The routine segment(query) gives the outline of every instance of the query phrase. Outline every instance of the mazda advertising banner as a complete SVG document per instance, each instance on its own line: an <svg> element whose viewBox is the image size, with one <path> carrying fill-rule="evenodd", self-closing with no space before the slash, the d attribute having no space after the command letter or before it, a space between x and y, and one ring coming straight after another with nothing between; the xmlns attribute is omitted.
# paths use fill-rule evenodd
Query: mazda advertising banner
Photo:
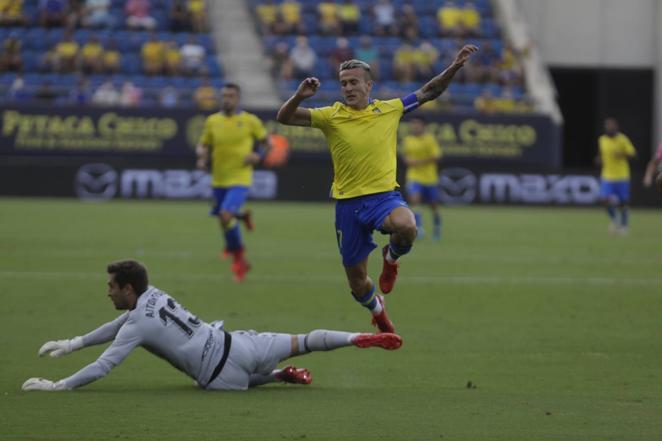
<svg viewBox="0 0 662 441"><path fill-rule="evenodd" d="M140 158L128 159L106 158L99 160L84 158L0 158L0 195L72 197L101 201L118 198L139 199L209 199L211 192L210 178L207 173L194 168L191 161L183 160ZM590 170L567 170L561 173L529 168L524 172L519 168L484 168L449 166L440 170L438 184L444 205L493 204L555 206L589 206L598 204L600 183L597 172ZM301 201L329 201L329 191L332 178L332 166L329 159L314 160L293 157L285 167L273 169L259 169L254 172L254 181L249 197L256 199ZM642 174L636 170L632 180L632 205L662 207L662 194L641 184ZM399 183L404 183L401 175Z"/></svg>
<svg viewBox="0 0 662 441"><path fill-rule="evenodd" d="M63 156L80 155L91 156L192 158L207 115L191 109L118 109L64 106L22 106L2 108L0 116L0 155L43 156ZM536 115L491 116L472 114L467 115L420 112L429 121L428 130L435 135L443 149L446 159L470 163L559 166L560 162L560 129L547 117ZM321 131L312 128L284 126L275 121L276 111L257 111L257 115L264 121L266 126L287 137L294 156L328 156L328 149ZM406 116L400 126L400 135L404 136L410 131Z"/></svg>

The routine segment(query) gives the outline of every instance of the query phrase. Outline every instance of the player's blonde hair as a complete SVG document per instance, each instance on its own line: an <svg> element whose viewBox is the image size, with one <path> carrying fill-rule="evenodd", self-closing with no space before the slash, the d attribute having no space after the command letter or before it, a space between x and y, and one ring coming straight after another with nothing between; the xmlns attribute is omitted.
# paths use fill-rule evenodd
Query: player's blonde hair
<svg viewBox="0 0 662 441"><path fill-rule="evenodd" d="M367 79L372 79L372 73L371 68L369 64L361 60L356 59L353 59L342 62L339 67L339 72L352 69L359 68L363 69L366 75Z"/></svg>

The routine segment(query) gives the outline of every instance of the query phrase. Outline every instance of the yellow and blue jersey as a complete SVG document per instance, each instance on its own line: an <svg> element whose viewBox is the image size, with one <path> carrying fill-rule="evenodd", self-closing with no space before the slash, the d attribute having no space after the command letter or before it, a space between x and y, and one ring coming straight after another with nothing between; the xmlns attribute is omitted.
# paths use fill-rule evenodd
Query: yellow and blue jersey
<svg viewBox="0 0 662 441"><path fill-rule="evenodd" d="M605 135L600 136L599 141L599 148L602 165L601 179L612 181L626 180L630 180L630 170L628 158L635 156L636 150L626 135L620 133L613 137Z"/></svg>
<svg viewBox="0 0 662 441"><path fill-rule="evenodd" d="M437 159L441 158L442 154L439 144L433 135L428 133L419 136L413 135L405 136L402 141L402 154L406 159L415 160ZM437 171L437 161L413 166L408 166L406 176L407 182L416 182L425 185L432 185L436 184L438 180Z"/></svg>
<svg viewBox="0 0 662 441"><path fill-rule="evenodd" d="M396 178L396 158L397 136L399 122L405 110L405 105L400 98L385 101L375 100L362 110L356 110L338 101L331 106L311 109L311 126L322 130L326 138L332 156L334 171L334 178L332 186L332 197L336 199L345 199L394 190L398 185Z"/></svg>
<svg viewBox="0 0 662 441"><path fill-rule="evenodd" d="M228 116L220 112L209 116L205 122L203 132L199 142L209 147L211 153L212 187L251 186L253 166L245 163L245 159L253 150L254 142L266 139L267 131L258 117L250 113L244 111Z"/></svg>

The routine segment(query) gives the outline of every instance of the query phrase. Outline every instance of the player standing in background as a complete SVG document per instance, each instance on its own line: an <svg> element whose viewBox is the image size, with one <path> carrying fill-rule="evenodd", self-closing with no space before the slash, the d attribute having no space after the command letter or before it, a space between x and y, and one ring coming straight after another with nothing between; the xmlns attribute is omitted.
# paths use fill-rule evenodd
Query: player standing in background
<svg viewBox="0 0 662 441"><path fill-rule="evenodd" d="M410 133L402 139L402 159L407 167L406 176L406 187L407 201L414 214L418 231L418 236L422 236L424 232L421 213L417 209L418 205L422 202L429 206L433 215L433 239L437 240L441 239L441 218L438 206L440 198L438 186L438 163L442 155L441 149L434 135L426 132L426 123L424 117L416 116L409 121Z"/></svg>
<svg viewBox="0 0 662 441"><path fill-rule="evenodd" d="M657 151L648 163L643 181L643 185L646 187L651 187L655 175L658 168L662 163L662 142L658 147ZM656 182L658 189L662 191L662 173L659 173L657 177Z"/></svg>
<svg viewBox="0 0 662 441"><path fill-rule="evenodd" d="M599 155L597 159L602 165L600 198L602 203L606 206L607 212L611 221L609 227L610 234L627 234L629 218L630 182L630 169L628 160L636 156L636 150L626 135L620 132L618 122L613 118L607 118L604 123L605 133L599 137ZM620 212L617 217L617 208Z"/></svg>
<svg viewBox="0 0 662 441"><path fill-rule="evenodd" d="M339 248L351 292L355 300L371 311L374 323L382 332L393 332L394 328L386 313L382 296L375 295L375 286L367 271L368 256L376 246L371 235L375 229L390 236L389 244L382 249L383 267L379 282L381 291L386 295L393 289L397 276L399 258L410 251L417 234L415 218L396 188L396 152L398 127L402 115L439 96L444 92L457 72L478 48L472 45L462 47L451 65L415 92L404 97L383 101L369 99L373 84L370 65L360 60L345 61L339 67L340 90L346 103L335 102L332 106L312 109L299 107L302 101L315 95L320 85L318 78L310 77L302 81L294 95L281 106L277 118L281 124L319 128L326 137L333 161L334 177L331 194L336 201L336 231Z"/></svg>
<svg viewBox="0 0 662 441"><path fill-rule="evenodd" d="M253 166L259 163L263 155L254 152L254 143L258 142L257 152L266 152L266 144L267 132L261 121L255 115L239 110L240 90L238 84L226 83L221 90L221 111L209 116L205 122L203 132L196 150L198 168L206 170L210 163L213 192L213 206L209 214L218 216L225 240L224 258L232 254L233 260L231 267L236 282L242 282L251 266L245 258L245 247L242 241L240 227L238 221L242 221L250 232L254 228L250 211L241 209L246 200L252 182Z"/></svg>
<svg viewBox="0 0 662 441"><path fill-rule="evenodd" d="M350 346L362 348L379 347L389 350L399 349L403 340L396 334L369 334L322 330L315 330L307 334L257 333L253 331L225 331L222 322L205 323L184 308L166 293L148 284L147 269L141 264L131 259L108 264L108 294L116 309L128 311L84 336L79 336L72 339L46 342L39 350L39 357L48 354L56 358L81 348L113 341L98 359L71 376L56 382L40 378L30 378L22 386L23 390L59 391L77 388L102 378L125 359L133 349L140 346L162 358L194 379L199 387L209 390L244 390L250 387L273 382L310 384L311 376L308 370L289 366L283 369L276 369L277 364L291 357L317 351L327 351Z"/></svg>

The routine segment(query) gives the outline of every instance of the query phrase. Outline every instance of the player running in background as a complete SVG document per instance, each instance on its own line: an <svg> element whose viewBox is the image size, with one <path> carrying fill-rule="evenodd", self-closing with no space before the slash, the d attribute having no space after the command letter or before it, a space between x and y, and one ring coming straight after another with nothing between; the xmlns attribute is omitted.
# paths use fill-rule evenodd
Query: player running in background
<svg viewBox="0 0 662 441"><path fill-rule="evenodd" d="M302 81L294 95L281 106L277 118L282 124L318 128L325 136L332 156L334 175L331 194L336 200L336 233L343 264L352 294L356 301L370 310L375 324L384 332L393 332L394 328L386 313L382 296L375 294L375 286L367 272L368 256L376 246L371 233L376 229L391 236L389 244L382 249L383 268L379 281L381 291L386 295L393 289L397 276L399 258L409 252L416 237L417 230L414 216L396 189L396 151L398 127L402 115L415 109L425 102L436 99L447 88L455 74L478 48L468 44L460 50L452 64L418 90L404 97L383 101L369 99L373 84L370 65L360 60L344 61L339 68L340 89L345 103L336 102L332 106L313 109L298 107L304 100L315 95L320 85L318 78L310 77Z"/></svg>
<svg viewBox="0 0 662 441"><path fill-rule="evenodd" d="M630 182L630 169L628 160L636 156L636 150L626 135L620 132L618 122L613 118L607 118L604 123L605 133L599 137L599 156L595 159L602 165L600 198L602 203L606 206L607 212L611 221L609 227L610 234L627 234L629 218Z"/></svg>
<svg viewBox="0 0 662 441"><path fill-rule="evenodd" d="M662 142L658 147L657 151L653 157L652 157L647 165L645 175L643 181L643 185L646 187L651 187L656 172L662 163ZM656 180L657 188L662 191L662 173L659 173Z"/></svg>
<svg viewBox="0 0 662 441"><path fill-rule="evenodd" d="M30 378L22 386L23 390L35 390L54 391L74 389L102 378L125 359L134 348L141 346L165 360L194 379L199 387L210 390L244 390L250 387L273 382L311 384L310 371L290 366L277 370L277 364L291 357L317 351L327 351L350 346L362 348L379 347L389 350L399 349L403 341L396 334L369 334L322 330L315 330L307 334L257 333L253 331L225 331L222 322L206 323L190 313L166 293L148 284L147 269L141 264L131 259L108 264L108 294L116 309L128 311L86 335L67 340L49 341L40 348L39 356L59 357L84 347L112 342L97 360L71 376L55 382L41 378Z"/></svg>
<svg viewBox="0 0 662 441"><path fill-rule="evenodd" d="M238 84L226 83L221 90L221 111L209 116L205 122L203 132L196 150L197 156L197 168L204 169L211 168L213 192L213 206L209 214L218 216L225 240L225 247L222 257L233 256L233 262L231 266L235 281L242 282L250 267L245 255L245 247L242 241L240 227L238 221L242 221L250 232L254 228L250 211L241 209L245 202L252 182L253 166L261 161L262 155L254 152L254 143L258 142L257 151L265 152L267 133L262 123L255 115L239 110L240 90Z"/></svg>
<svg viewBox="0 0 662 441"><path fill-rule="evenodd" d="M433 239L437 240L441 239L441 218L438 206L440 198L438 187L438 163L442 155L441 149L434 135L426 132L426 123L424 117L416 116L409 121L410 134L403 138L401 151L403 161L407 167L406 176L406 186L407 202L414 213L419 237L424 232L421 213L417 208L421 202L429 206L433 215Z"/></svg>

